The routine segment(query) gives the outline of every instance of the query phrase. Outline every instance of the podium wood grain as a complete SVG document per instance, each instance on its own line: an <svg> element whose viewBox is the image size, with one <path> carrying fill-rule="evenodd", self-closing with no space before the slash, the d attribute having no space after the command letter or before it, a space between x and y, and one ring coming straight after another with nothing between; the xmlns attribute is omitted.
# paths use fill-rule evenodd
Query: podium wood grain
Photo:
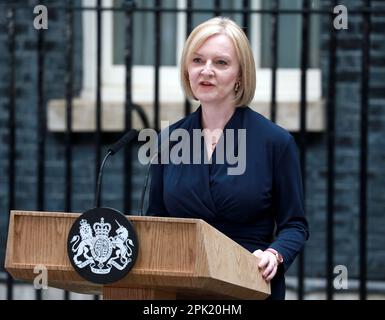
<svg viewBox="0 0 385 320"><path fill-rule="evenodd" d="M170 299L190 297L206 298L265 299L270 293L270 284L264 281L258 267L259 259L202 220L191 219L132 216L126 216L133 224L138 234L139 246L138 259L132 270L122 279L112 284L104 286L88 282L79 276L73 268L67 256L67 236L72 225L79 214L73 213L22 211L12 211L10 218L5 267L14 278L32 282L35 277L34 268L40 265L48 269L48 285L80 293L103 294L104 299Z"/></svg>

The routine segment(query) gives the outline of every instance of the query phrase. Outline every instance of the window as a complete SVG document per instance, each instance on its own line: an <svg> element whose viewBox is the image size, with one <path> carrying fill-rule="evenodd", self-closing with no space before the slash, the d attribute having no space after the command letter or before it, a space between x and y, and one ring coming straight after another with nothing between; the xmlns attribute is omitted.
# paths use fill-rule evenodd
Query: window
<svg viewBox="0 0 385 320"><path fill-rule="evenodd" d="M302 17L297 14L280 14L278 25L278 68L300 68L300 65ZM310 15L309 53L309 68L319 68L319 57L320 15ZM261 23L261 42L263 45L261 49L261 67L266 68L271 67L271 36L270 15L263 15ZM301 9L303 0L279 0L279 9ZM268 0L262 0L262 9L272 9L272 1ZM311 4L313 9L319 9L319 0L313 0Z"/></svg>
<svg viewBox="0 0 385 320"><path fill-rule="evenodd" d="M178 65L186 32L186 14L181 13L162 13L162 18L160 85L161 119L176 120L183 116L184 97L179 81ZM277 84L277 104L294 104L300 102L300 85L301 73L300 69L301 15L280 15L279 28ZM123 103L125 94L124 37L124 14L119 11L103 11L102 94L104 102ZM142 105L146 111L151 113L154 96L153 40L154 12L134 12L133 90L132 94L133 102ZM271 98L270 24L271 14L252 14L250 21L249 35L257 67L257 89L252 106L266 105L266 112L259 111L268 116L268 104ZM84 76L82 98L95 100L96 72L96 13L92 11L83 11L83 18L84 48L83 52ZM313 102L319 103L321 99L321 73L319 67L319 15L311 15L310 68L307 72L307 96L309 104ZM293 9L301 7L302 0L280 0L280 8ZM163 0L161 5L171 7L186 8L186 0ZM221 0L223 8L238 9L242 7L242 1ZM250 0L253 9L271 7L270 0ZM194 26L214 15L194 12L193 19ZM194 2L197 8L214 8L214 0ZM121 0L103 0L103 7L121 6ZM153 6L153 1L139 0L137 6L144 7ZM95 0L83 0L83 6L95 6ZM241 14L235 14L230 17L241 24L242 20ZM312 0L313 8L318 6L320 0ZM323 124L317 126L321 129ZM297 113L296 128L298 120Z"/></svg>
<svg viewBox="0 0 385 320"><path fill-rule="evenodd" d="M153 46L154 42L154 30L155 18L153 13L139 12L135 12L133 16L134 20L133 24L134 30L138 31L134 33L133 44L133 65L147 65L152 66L154 63L154 50ZM175 32L177 19L175 13L162 13L161 25L162 31L161 36L161 42L168 45L161 46L161 65L170 66L176 65L177 58L176 55L176 41ZM113 45L111 49L113 50L113 65L124 65L124 42L125 22L125 18L124 13L120 11L113 12ZM177 0L167 0L162 2L163 8L176 8ZM136 6L141 7L147 7L154 2L150 0L136 0ZM114 7L121 7L124 0L113 0Z"/></svg>

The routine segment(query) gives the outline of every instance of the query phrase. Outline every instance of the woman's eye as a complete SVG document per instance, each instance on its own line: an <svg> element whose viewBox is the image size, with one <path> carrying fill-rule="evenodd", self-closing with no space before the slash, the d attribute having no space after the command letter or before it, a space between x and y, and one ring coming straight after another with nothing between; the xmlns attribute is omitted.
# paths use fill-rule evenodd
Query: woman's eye
<svg viewBox="0 0 385 320"><path fill-rule="evenodd" d="M199 58L194 58L193 61L195 63L200 63L201 61L201 59Z"/></svg>
<svg viewBox="0 0 385 320"><path fill-rule="evenodd" d="M222 65L227 65L227 62L223 60L219 60L218 59L217 64Z"/></svg>

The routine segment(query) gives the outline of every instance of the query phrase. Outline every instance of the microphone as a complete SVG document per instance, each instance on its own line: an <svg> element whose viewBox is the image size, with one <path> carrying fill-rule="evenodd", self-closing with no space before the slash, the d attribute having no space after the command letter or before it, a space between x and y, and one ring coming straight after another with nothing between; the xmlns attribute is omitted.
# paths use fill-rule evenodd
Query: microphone
<svg viewBox="0 0 385 320"><path fill-rule="evenodd" d="M113 155L119 151L122 147L129 143L138 136L138 131L134 129L133 129L129 131L121 138L110 147L107 154L104 158L100 167L98 177L96 189L95 200L95 208L101 207L100 206L100 193L102 181L102 177L104 166L108 157L111 155Z"/></svg>
<svg viewBox="0 0 385 320"><path fill-rule="evenodd" d="M138 131L134 129L128 131L125 135L111 146L108 150L108 152L112 155L114 155L116 153L124 146L132 140L138 136Z"/></svg>

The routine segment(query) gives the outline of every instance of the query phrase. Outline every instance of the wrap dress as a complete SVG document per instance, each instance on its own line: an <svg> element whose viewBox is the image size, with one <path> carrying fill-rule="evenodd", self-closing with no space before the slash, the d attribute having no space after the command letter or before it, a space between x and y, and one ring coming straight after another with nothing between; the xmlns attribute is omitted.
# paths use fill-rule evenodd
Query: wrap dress
<svg viewBox="0 0 385 320"><path fill-rule="evenodd" d="M305 217L303 198L303 190L300 168L295 140L291 134L247 106L237 107L226 125L209 162L204 151L205 146L203 135L201 139L202 162L193 163L193 129L202 130L202 109L201 105L197 110L169 127L170 134L176 129L183 129L190 134L190 163L182 163L176 164L171 161L167 164L151 164L151 177L147 215L171 217L194 218L202 219L251 252L259 249L264 250L269 247L274 248L282 255L283 261L271 283L272 293L269 299L285 299L285 285L284 274L302 248L309 235L308 223ZM242 159L245 168L241 174L229 174L228 169L238 167L241 160L236 164L226 159L228 146L232 146L233 154L240 156L239 147L242 142ZM225 152L224 161L217 161L217 149ZM225 133L232 130L235 134L235 139L230 139ZM239 129L244 129L245 135L239 134ZM221 142L221 148L217 147Z"/></svg>

